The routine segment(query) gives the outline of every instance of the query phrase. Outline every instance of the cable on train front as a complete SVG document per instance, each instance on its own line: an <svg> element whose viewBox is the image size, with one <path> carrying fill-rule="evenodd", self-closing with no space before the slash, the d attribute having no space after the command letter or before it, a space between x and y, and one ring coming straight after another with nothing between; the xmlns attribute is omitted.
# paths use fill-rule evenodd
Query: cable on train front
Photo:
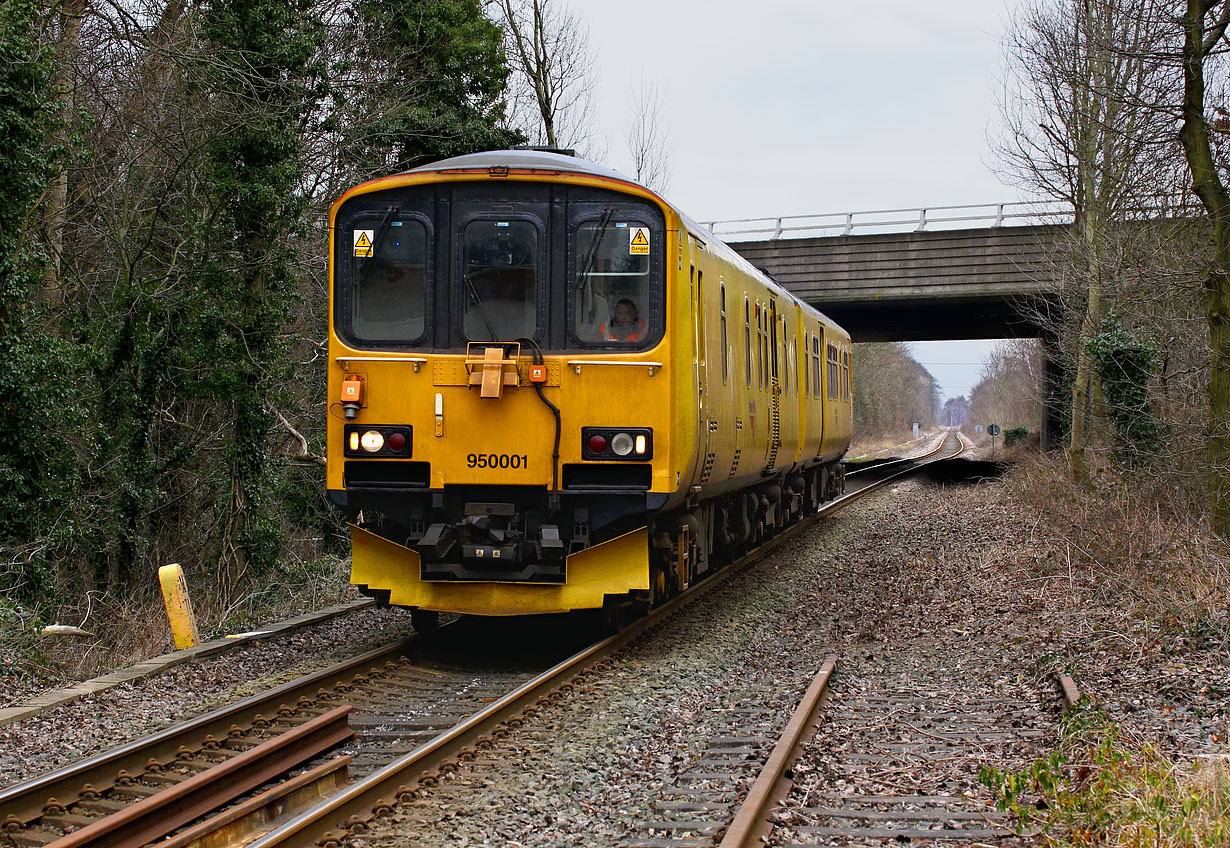
<svg viewBox="0 0 1230 848"><path fill-rule="evenodd" d="M456 158L359 186L341 197L331 211L328 460L328 494L352 522L352 583L381 602L426 611L505 615L563 612L649 598L652 518L678 495L677 434L687 432L689 415L675 419L678 364L673 362L669 259L679 232L668 207L647 190L586 162L537 151L503 151Z"/></svg>

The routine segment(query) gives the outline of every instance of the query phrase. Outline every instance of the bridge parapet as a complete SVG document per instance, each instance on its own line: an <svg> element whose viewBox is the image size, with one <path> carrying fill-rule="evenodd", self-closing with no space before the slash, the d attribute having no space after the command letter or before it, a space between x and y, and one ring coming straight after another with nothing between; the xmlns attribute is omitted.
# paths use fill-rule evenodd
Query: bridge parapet
<svg viewBox="0 0 1230 848"><path fill-rule="evenodd" d="M1012 202L938 206L722 220L705 223L711 232L726 241L837 236L867 233L919 232L969 228L977 226L998 228L1004 226L1072 223L1073 211L1070 204L1043 201Z"/></svg>

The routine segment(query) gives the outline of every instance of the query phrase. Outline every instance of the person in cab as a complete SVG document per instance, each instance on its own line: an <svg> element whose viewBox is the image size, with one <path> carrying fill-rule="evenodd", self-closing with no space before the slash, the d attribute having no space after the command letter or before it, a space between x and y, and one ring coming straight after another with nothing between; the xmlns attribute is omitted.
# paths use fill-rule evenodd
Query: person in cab
<svg viewBox="0 0 1230 848"><path fill-rule="evenodd" d="M601 338L605 341L628 342L636 342L645 339L647 334L647 323L639 318L639 314L635 304L632 300L625 298L618 301L610 321L601 326Z"/></svg>

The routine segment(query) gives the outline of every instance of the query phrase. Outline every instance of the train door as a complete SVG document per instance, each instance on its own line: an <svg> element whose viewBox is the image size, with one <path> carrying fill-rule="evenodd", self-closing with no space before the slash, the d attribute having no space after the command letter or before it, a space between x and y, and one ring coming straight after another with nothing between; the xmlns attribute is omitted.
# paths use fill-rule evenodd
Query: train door
<svg viewBox="0 0 1230 848"><path fill-rule="evenodd" d="M766 340L769 353L767 366L769 371L768 377L769 399L769 436L766 457L766 467L775 468L778 454L781 444L781 384L779 378L779 345L778 341L779 323L775 299L770 298L768 308L768 336Z"/></svg>
<svg viewBox="0 0 1230 848"><path fill-rule="evenodd" d="M703 269L698 269L694 263L690 267L690 303L693 314L693 366L697 400L696 441L696 451L694 459L694 467L701 470L704 466L709 450L708 444L710 409L708 393L706 331L704 314Z"/></svg>

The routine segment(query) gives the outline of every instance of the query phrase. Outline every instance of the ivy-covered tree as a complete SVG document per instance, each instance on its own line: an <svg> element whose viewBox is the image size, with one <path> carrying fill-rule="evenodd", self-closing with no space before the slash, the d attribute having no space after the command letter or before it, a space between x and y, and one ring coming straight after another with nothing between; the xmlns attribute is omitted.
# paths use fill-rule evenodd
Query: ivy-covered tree
<svg viewBox="0 0 1230 848"><path fill-rule="evenodd" d="M353 60L349 59L336 90L342 106L336 118L343 140L340 152L345 164L360 178L394 172L427 161L483 150L505 147L523 140L522 135L505 128L505 94L509 72L502 48L500 28L484 15L478 0L377 0L355 5L357 49Z"/></svg>
<svg viewBox="0 0 1230 848"><path fill-rule="evenodd" d="M9 555L7 563L0 565L0 588L15 587L28 593L46 586L45 535L68 501L71 490L71 457L59 437L59 425L66 413L61 342L42 328L36 308L47 256L39 239L41 200L52 176L58 152L52 144L59 112L54 83L54 50L38 38L45 5L34 0L0 0L0 163L0 324L0 539Z"/></svg>
<svg viewBox="0 0 1230 848"><path fill-rule="evenodd" d="M325 90L314 58L324 31L308 0L208 0L202 10L201 29L215 129L208 150L208 191L216 204L209 251L202 267L203 307L192 333L199 340L198 361L210 364L200 390L229 406L227 457L228 485L218 504L226 583L233 587L249 569L259 573L275 565L281 546L280 525L270 494L275 486L270 467L270 433L276 419L269 402L290 372L284 328L291 313L296 288L294 240L305 232L302 151L303 126Z"/></svg>

